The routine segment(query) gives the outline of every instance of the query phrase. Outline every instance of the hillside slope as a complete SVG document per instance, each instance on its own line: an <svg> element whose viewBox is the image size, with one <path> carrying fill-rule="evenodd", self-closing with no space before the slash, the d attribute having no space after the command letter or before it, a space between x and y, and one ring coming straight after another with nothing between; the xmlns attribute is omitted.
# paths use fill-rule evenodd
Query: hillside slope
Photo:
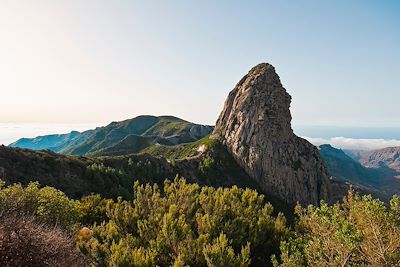
<svg viewBox="0 0 400 267"><path fill-rule="evenodd" d="M24 138L13 143L9 146L39 150L47 149L59 153L73 155L93 155L97 156L108 155L120 155L138 152L147 147L159 143L167 145L172 145L191 142L198 140L211 132L214 127L194 124L172 116L139 116L135 118L118 122L113 122L106 126L83 132L73 132L63 135L52 135L42 136L30 139Z"/></svg>
<svg viewBox="0 0 400 267"><path fill-rule="evenodd" d="M19 183L26 184L31 181L38 181L43 185L49 185L61 190L72 197L78 197L92 193L100 193L106 197L128 196L135 180L139 180L143 182L161 183L166 179L172 179L177 176L184 177L189 181L196 182L201 185L220 186L229 186L236 185L240 187L258 189L258 185L246 175L221 145L216 142L209 142L207 138L201 141L187 145L196 150L195 146L206 145L207 149L193 157L185 157L167 158L145 154L132 154L123 156L107 157L85 157L59 154L49 151L38 151L0 146L0 179L9 183ZM156 147L163 147L161 144ZM174 148L186 145L179 145Z"/></svg>

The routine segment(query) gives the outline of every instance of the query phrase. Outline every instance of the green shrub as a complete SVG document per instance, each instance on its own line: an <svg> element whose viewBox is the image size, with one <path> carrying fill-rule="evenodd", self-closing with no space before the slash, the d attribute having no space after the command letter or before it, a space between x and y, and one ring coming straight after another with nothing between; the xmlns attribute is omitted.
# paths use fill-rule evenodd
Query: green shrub
<svg viewBox="0 0 400 267"><path fill-rule="evenodd" d="M198 167L198 168L200 175L204 176L204 177L210 174L215 167L215 161L213 157L207 155L203 158Z"/></svg>
<svg viewBox="0 0 400 267"><path fill-rule="evenodd" d="M275 218L271 215L273 210L272 206L264 202L263 196L252 190L245 190L234 187L229 189L202 187L196 184L188 184L182 179L177 179L165 182L162 190L156 185L141 185L135 182L134 191L134 199L130 202L120 199L115 203L109 203L107 207L107 214L109 221L93 227L89 238L80 238L78 244L82 252L89 256L97 266L106 266L118 263L122 266L134 266L133 262L140 262L141 266L152 265L173 266L218 266L223 262L231 262L229 266L248 266L250 262L250 250L252 259L257 259L276 251L280 242L288 233L282 214Z"/></svg>
<svg viewBox="0 0 400 267"><path fill-rule="evenodd" d="M232 247L230 247L226 238L224 234L222 234L214 240L212 244L208 244L204 249L204 253L208 266L217 267L221 266L230 267L242 267L249 266L251 261L250 258L250 248L249 244L242 248L240 254L236 255Z"/></svg>
<svg viewBox="0 0 400 267"><path fill-rule="evenodd" d="M81 222L82 224L87 225L92 225L95 223L100 223L107 220L107 216L106 213L107 209L107 205L111 202L111 200L102 198L100 195L96 194L97 195L91 195L84 197L80 200Z"/></svg>
<svg viewBox="0 0 400 267"><path fill-rule="evenodd" d="M282 242L280 262L274 257L274 266L393 266L400 266L400 198L393 197L389 207L379 200L375 200L370 196L360 196L350 191L348 196L344 198L343 203L329 206L322 201L320 207L309 206L305 210L298 206L296 212L298 219L296 234L289 240Z"/></svg>
<svg viewBox="0 0 400 267"><path fill-rule="evenodd" d="M69 199L64 193L51 187L45 186L47 187L40 188L38 183L31 183L25 188L18 184L13 185L6 187L4 183L0 183L0 214L7 213L30 214L35 216L47 224L58 225L64 228L71 228L77 225L80 221L81 214L80 211L79 201Z"/></svg>

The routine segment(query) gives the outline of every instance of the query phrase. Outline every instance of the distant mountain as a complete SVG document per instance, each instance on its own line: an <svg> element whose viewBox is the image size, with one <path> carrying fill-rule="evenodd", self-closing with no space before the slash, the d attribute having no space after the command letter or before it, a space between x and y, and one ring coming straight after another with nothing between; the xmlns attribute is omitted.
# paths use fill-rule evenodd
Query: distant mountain
<svg viewBox="0 0 400 267"><path fill-rule="evenodd" d="M9 145L13 147L25 148L35 150L42 150L46 149L55 152L64 154L94 156L117 155L136 153L150 146L159 144L168 145L173 145L192 142L196 141L207 135L213 130L212 126L194 124L172 116L139 116L135 118L118 122L113 122L106 126L83 132L82 133L74 131L68 134L39 136L31 139L23 138Z"/></svg>
<svg viewBox="0 0 400 267"><path fill-rule="evenodd" d="M382 149L369 151L349 150L344 151L354 159L361 163L364 166L370 168L386 168L394 170L399 174L395 176L397 176L400 180L400 147L390 147Z"/></svg>
<svg viewBox="0 0 400 267"><path fill-rule="evenodd" d="M330 145L321 145L319 148L321 157L325 160L329 173L336 178L352 184L372 193L379 197L389 198L391 195L400 193L400 181L395 178L396 172L390 169L381 167L377 168L367 168L353 158L346 154L343 150L334 148Z"/></svg>
<svg viewBox="0 0 400 267"><path fill-rule="evenodd" d="M25 148L35 150L41 150L46 149L53 150L57 150L65 144L76 137L81 133L77 131L73 131L66 134L56 134L34 137L36 138L22 138L8 146L13 147Z"/></svg>

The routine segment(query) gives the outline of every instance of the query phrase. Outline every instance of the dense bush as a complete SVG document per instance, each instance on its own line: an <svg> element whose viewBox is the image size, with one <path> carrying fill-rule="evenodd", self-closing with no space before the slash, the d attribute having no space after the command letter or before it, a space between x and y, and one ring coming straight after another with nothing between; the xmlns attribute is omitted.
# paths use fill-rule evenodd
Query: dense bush
<svg viewBox="0 0 400 267"><path fill-rule="evenodd" d="M330 206L323 202L319 207L310 206L305 209L297 206L296 213L299 219L294 236L281 244L281 263L274 259L274 266L383 266L400 266L400 201L399 197L393 197L388 208L382 201L372 199L371 196L360 196L350 191L348 196L344 198L343 203Z"/></svg>
<svg viewBox="0 0 400 267"><path fill-rule="evenodd" d="M103 198L99 194L95 195L91 195L83 197L80 201L80 206L81 218L80 220L83 225L89 226L95 223L100 223L108 220L106 213L107 209L107 205L112 202L112 200Z"/></svg>
<svg viewBox="0 0 400 267"><path fill-rule="evenodd" d="M213 158L209 156L205 156L200 163L198 167L198 168L200 175L202 175L206 177L215 167L215 162L214 158Z"/></svg>
<svg viewBox="0 0 400 267"><path fill-rule="evenodd" d="M50 187L40 188L36 182L24 187L18 184L6 187L0 180L0 266L86 266L89 260L93 266L255 266L271 264L270 255L277 254L272 259L273 266L400 266L400 199L394 196L389 206L369 196L360 196L350 191L342 203L331 206L322 201L319 207L310 206L306 208L296 207L297 222L294 231L288 231L283 215L272 216L274 210L270 204L266 204L263 196L251 189L202 187L197 184L189 184L183 179L167 180L162 186L134 183L132 200L125 200L121 197L116 200L105 199L98 195L90 195L78 200L71 200L62 192ZM75 246L76 241L81 253Z"/></svg>
<svg viewBox="0 0 400 267"><path fill-rule="evenodd" d="M80 223L81 217L80 205L79 201L69 199L64 193L51 187L45 186L47 187L40 188L38 183L31 183L25 188L18 184L5 187L3 182L0 179L0 215L7 213L33 215L45 223L71 229L75 226Z"/></svg>
<svg viewBox="0 0 400 267"><path fill-rule="evenodd" d="M268 256L278 245L281 239L285 237L288 232L282 214L275 218L271 216L273 209L270 204L265 204L263 197L252 190L245 190L235 187L228 189L204 187L194 184L188 184L182 179L176 179L172 182L166 181L162 190L156 185L140 185L136 183L134 187L134 198L132 202L124 201L120 199L114 204L109 203L107 211L109 221L93 227L89 236L85 233L79 236L79 246L84 253L90 256L94 263L99 266L152 266L156 265L165 266L184 266L188 265L197 266L248 266L251 261L264 261L263 256Z"/></svg>

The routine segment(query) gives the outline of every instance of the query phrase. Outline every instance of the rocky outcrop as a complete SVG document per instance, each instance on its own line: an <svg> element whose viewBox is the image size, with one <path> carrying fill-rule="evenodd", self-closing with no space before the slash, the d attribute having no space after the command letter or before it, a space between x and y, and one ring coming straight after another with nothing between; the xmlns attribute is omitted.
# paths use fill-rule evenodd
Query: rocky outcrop
<svg viewBox="0 0 400 267"><path fill-rule="evenodd" d="M265 192L282 198L291 203L316 204L322 199L329 200L331 188L327 170L320 156L317 148L307 141L295 135L291 127L291 118L290 109L291 97L283 87L272 65L264 63L256 66L249 71L229 94L222 112L219 117L213 134L220 139L238 163L252 178L256 180Z"/></svg>

